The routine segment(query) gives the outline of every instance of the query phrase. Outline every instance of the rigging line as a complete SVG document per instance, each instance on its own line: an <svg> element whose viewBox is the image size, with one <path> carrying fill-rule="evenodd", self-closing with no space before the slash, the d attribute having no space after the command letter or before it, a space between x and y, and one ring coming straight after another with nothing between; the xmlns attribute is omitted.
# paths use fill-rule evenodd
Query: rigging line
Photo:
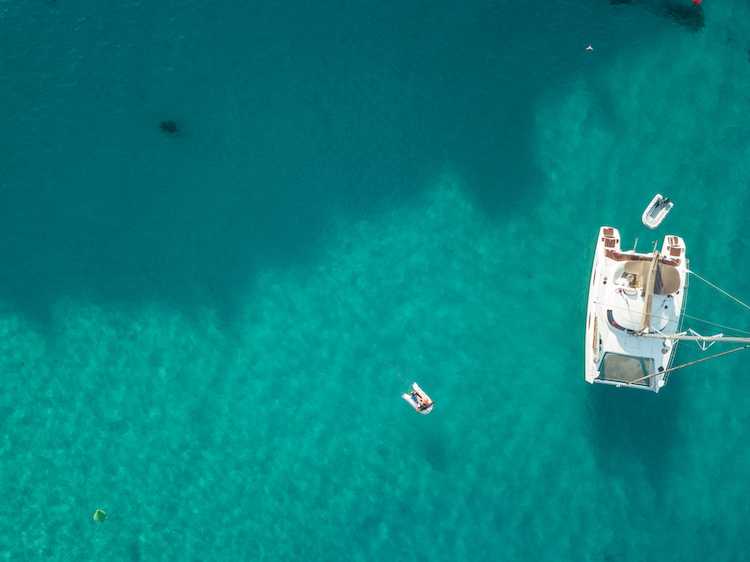
<svg viewBox="0 0 750 562"><path fill-rule="evenodd" d="M698 274L691 270L686 270L691 274L695 276L699 279L728 297L747 309L750 310L750 306L721 288L707 280Z"/></svg>
<svg viewBox="0 0 750 562"><path fill-rule="evenodd" d="M744 333L746 334L750 334L750 331L721 324L702 319L694 316L683 313L683 316L691 319L697 321L702 322L709 325L727 330L731 330Z"/></svg>
<svg viewBox="0 0 750 562"><path fill-rule="evenodd" d="M750 345L744 345L706 357L701 358L690 362L650 374L630 382L627 384L637 384L637 383L655 376L661 375L694 365L703 362L740 351L750 348Z"/></svg>
<svg viewBox="0 0 750 562"><path fill-rule="evenodd" d="M732 330L741 333L750 334L750 330L742 329L710 321L685 313L680 316L704 323L709 325L727 330ZM609 308L613 309L617 309L629 312L636 315L643 315L643 312L633 311L628 307L624 307L602 302L594 299L593 303L596 304L605 305ZM663 315L658 317L663 318Z"/></svg>

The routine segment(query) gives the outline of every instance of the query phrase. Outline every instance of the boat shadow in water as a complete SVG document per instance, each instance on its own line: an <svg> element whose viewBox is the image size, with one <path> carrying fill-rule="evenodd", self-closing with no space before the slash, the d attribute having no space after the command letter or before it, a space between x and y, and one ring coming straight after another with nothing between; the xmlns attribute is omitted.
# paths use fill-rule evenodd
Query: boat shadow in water
<svg viewBox="0 0 750 562"><path fill-rule="evenodd" d="M688 0L609 0L610 5L626 5L641 6L656 14L670 19L674 22L692 31L700 31L705 25L705 17L703 9L701 5L695 5Z"/></svg>
<svg viewBox="0 0 750 562"><path fill-rule="evenodd" d="M665 15L670 18L676 23L685 27L692 31L698 31L705 26L705 19L702 7L690 4L685 4L674 2L667 2L664 8Z"/></svg>
<svg viewBox="0 0 750 562"><path fill-rule="evenodd" d="M610 477L617 477L634 484L644 476L657 492L661 490L673 462L672 454L674 439L679 438L678 420L681 408L681 392L678 384L669 387L658 394L630 389L620 389L603 385L593 385L586 401L586 417L589 421L591 444L599 467Z"/></svg>

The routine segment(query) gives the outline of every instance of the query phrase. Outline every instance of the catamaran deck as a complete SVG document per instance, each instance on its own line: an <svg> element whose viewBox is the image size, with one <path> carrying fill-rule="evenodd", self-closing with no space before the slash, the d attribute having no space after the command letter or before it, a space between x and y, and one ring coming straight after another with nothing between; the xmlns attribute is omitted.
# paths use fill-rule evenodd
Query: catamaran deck
<svg viewBox="0 0 750 562"><path fill-rule="evenodd" d="M676 346L665 339L642 337L643 332L673 334L679 330L680 318L685 299L687 268L684 243L678 236L666 236L661 252L648 254L621 251L619 231L610 227L602 227L599 233L590 282L586 329L585 378L590 383L604 383L652 390L657 392L666 383L666 375L659 374L669 368Z"/></svg>

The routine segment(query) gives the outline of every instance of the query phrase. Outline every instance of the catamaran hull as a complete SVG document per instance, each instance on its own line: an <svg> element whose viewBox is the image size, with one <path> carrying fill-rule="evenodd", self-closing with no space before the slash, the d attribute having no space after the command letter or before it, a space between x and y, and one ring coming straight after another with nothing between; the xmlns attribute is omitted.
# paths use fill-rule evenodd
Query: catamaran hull
<svg viewBox="0 0 750 562"><path fill-rule="evenodd" d="M638 335L644 331L668 334L678 333L687 287L687 263L684 241L678 236L666 236L661 251L655 254L641 254L634 251L622 252L619 231L612 227L600 227L592 266L587 305L584 365L585 382L623 386L657 392L666 384L667 374L676 350L675 342L666 338L645 338ZM644 282L646 270L650 274L653 263L653 282L659 288L656 295L652 289L648 302L643 296L647 289L635 282ZM649 306L642 311L637 307L647 301Z"/></svg>

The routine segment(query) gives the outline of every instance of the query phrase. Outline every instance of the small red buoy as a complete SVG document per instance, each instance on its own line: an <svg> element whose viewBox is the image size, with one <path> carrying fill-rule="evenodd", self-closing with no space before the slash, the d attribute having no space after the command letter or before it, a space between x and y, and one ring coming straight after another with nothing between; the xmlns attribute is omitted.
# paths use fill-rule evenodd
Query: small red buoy
<svg viewBox="0 0 750 562"><path fill-rule="evenodd" d="M698 6L700 6L702 2L702 0L692 0L693 5Z"/></svg>

